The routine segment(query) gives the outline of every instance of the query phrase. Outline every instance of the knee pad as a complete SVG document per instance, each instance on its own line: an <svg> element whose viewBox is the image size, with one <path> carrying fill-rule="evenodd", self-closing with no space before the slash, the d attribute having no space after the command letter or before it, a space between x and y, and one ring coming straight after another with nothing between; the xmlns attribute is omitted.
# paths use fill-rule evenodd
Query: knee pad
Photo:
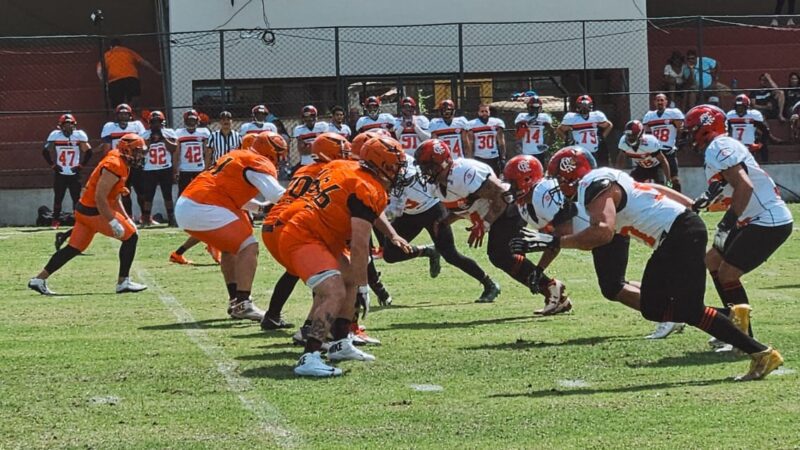
<svg viewBox="0 0 800 450"><path fill-rule="evenodd" d="M600 290L604 298L611 301L617 301L617 296L622 290L624 286L624 282L618 281L613 281L601 280L599 283Z"/></svg>

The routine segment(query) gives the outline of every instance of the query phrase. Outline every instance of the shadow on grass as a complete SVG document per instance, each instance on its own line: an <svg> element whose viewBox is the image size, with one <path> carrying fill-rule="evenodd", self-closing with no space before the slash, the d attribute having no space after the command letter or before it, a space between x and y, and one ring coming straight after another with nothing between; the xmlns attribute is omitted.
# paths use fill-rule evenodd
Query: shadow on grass
<svg viewBox="0 0 800 450"><path fill-rule="evenodd" d="M462 306L471 305L475 302L470 301L468 302L438 303L426 303L414 305L406 305L393 303L391 306L381 306L379 305L375 306L374 311L378 311L396 309L418 309L439 307L454 306ZM372 307L370 311L372 313Z"/></svg>
<svg viewBox="0 0 800 450"><path fill-rule="evenodd" d="M216 267L220 265L216 263L201 263L191 262L193 263L189 264L190 266L197 267Z"/></svg>
<svg viewBox="0 0 800 450"><path fill-rule="evenodd" d="M80 297L103 296L109 296L109 297L118 295L111 291L107 291L103 292L95 292L73 293L58 293L54 295L48 296L47 297L53 298L57 299L63 297Z"/></svg>
<svg viewBox="0 0 800 450"><path fill-rule="evenodd" d="M761 288L762 289L800 289L800 284L784 284L786 285L781 285L765 287Z"/></svg>
<svg viewBox="0 0 800 450"><path fill-rule="evenodd" d="M239 361L286 361L287 365L294 364L302 353L302 349L296 351L292 351L286 350L287 351L267 352L250 355L238 356L234 358Z"/></svg>
<svg viewBox="0 0 800 450"><path fill-rule="evenodd" d="M140 330L151 331L176 330L181 330L195 328L201 329L204 328L240 328L244 325L250 325L250 321L236 321L226 318L219 319L209 319L192 322L174 323L139 327Z"/></svg>
<svg viewBox="0 0 800 450"><path fill-rule="evenodd" d="M734 362L747 360L747 357L738 355L734 352L716 353L710 350L702 352L690 352L680 356L665 357L655 361L626 361L625 365L630 368L651 367L695 366Z"/></svg>
<svg viewBox="0 0 800 450"><path fill-rule="evenodd" d="M35 233L49 231L53 232L57 231L49 227L45 227L43 228L28 228L18 229L14 230L17 232L24 233Z"/></svg>
<svg viewBox="0 0 800 450"><path fill-rule="evenodd" d="M641 337L637 335L620 335L616 336L599 336L578 338L557 342L548 342L530 341L519 339L514 342L495 344L490 344L468 347L462 347L461 350L521 350L537 348L580 345L595 345L603 342L624 341L637 340Z"/></svg>
<svg viewBox="0 0 800 450"><path fill-rule="evenodd" d="M383 328L370 328L370 331L411 330L424 330L428 329L432 330L441 329L462 328L475 326L497 324L506 322L527 321L534 321L537 319L529 315L524 316L490 319L486 319L463 322L431 322L403 323L393 324Z"/></svg>
<svg viewBox="0 0 800 450"><path fill-rule="evenodd" d="M543 390L513 393L502 393L489 395L490 398L508 398L527 397L534 398L597 394L602 393L623 393L676 388L684 387L705 386L710 386L724 383L733 385L732 378L721 378L723 379L702 380L673 382L669 382L609 388L580 388L576 389L564 388L554 388Z"/></svg>
<svg viewBox="0 0 800 450"><path fill-rule="evenodd" d="M271 330L267 332L263 331L259 331L252 333L240 335L233 335L229 337L237 339L262 338L260 339L287 338L291 338L295 331L285 330Z"/></svg>
<svg viewBox="0 0 800 450"><path fill-rule="evenodd" d="M294 379L298 378L293 372L294 361L290 364L281 364L248 369L240 372L240 375L249 378L267 378L277 380ZM296 358L297 354L294 355Z"/></svg>

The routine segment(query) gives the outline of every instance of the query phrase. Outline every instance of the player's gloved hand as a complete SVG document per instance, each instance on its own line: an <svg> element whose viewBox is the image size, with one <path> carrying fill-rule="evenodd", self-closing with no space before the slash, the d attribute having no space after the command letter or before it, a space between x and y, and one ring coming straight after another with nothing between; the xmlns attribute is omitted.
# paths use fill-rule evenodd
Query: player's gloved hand
<svg viewBox="0 0 800 450"><path fill-rule="evenodd" d="M51 168L54 172L59 173L63 173L61 166L55 164L51 166Z"/></svg>
<svg viewBox="0 0 800 450"><path fill-rule="evenodd" d="M83 165L79 164L76 166L72 167L72 172L75 174L79 174L83 168Z"/></svg>
<svg viewBox="0 0 800 450"><path fill-rule="evenodd" d="M717 230L714 236L713 243L713 248L717 249L721 254L724 250L725 244L731 231L737 226L737 217L732 208L729 208L717 226Z"/></svg>
<svg viewBox="0 0 800 450"><path fill-rule="evenodd" d="M665 182L665 186L671 189L673 186L672 182L670 181L672 180L666 180Z"/></svg>
<svg viewBox="0 0 800 450"><path fill-rule="evenodd" d="M695 212L699 212L700 210L708 208L720 195L724 186L723 182L715 181L710 184L709 185L708 189L695 200L691 208Z"/></svg>
<svg viewBox="0 0 800 450"><path fill-rule="evenodd" d="M115 238L119 239L123 237L125 233L125 229L123 225L115 218L110 221L109 224L112 230L113 234Z"/></svg>
<svg viewBox="0 0 800 450"><path fill-rule="evenodd" d="M482 246L484 236L488 231L490 227L489 223L479 216L474 215L470 217L472 221L472 226L465 229L470 232L468 243L471 248L477 248Z"/></svg>
<svg viewBox="0 0 800 450"><path fill-rule="evenodd" d="M512 253L518 254L522 254L558 248L559 244L559 239L550 234L542 233L527 228L523 228L519 236L510 240L509 247Z"/></svg>
<svg viewBox="0 0 800 450"><path fill-rule="evenodd" d="M356 302L357 314L360 312L362 318L366 318L369 311L370 305L369 287L366 285L361 285L363 286L358 286Z"/></svg>

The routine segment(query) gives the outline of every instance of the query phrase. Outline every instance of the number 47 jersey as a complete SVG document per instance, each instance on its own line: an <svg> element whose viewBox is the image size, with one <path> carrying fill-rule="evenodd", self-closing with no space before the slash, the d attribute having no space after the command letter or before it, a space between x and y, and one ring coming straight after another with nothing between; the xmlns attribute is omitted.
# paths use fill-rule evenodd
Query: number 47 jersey
<svg viewBox="0 0 800 450"><path fill-rule="evenodd" d="M210 137L210 131L206 128L197 128L192 132L184 128L179 128L175 133L177 139L180 158L179 170L182 172L202 172L205 168L205 161L203 151L204 143L206 143Z"/></svg>

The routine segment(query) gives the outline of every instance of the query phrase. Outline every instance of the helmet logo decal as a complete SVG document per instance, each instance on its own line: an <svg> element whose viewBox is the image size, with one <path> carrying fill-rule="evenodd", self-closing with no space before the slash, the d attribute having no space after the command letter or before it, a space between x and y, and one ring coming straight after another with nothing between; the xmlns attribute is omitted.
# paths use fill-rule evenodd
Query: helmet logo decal
<svg viewBox="0 0 800 450"><path fill-rule="evenodd" d="M570 173L576 169L577 165L573 157L569 156L562 159L559 163L559 170L565 172Z"/></svg>
<svg viewBox="0 0 800 450"><path fill-rule="evenodd" d="M715 120L714 115L709 112L705 112L700 116L699 121L701 126L707 126L713 124Z"/></svg>
<svg viewBox="0 0 800 450"><path fill-rule="evenodd" d="M528 160L522 159L524 160L519 161L518 166L517 166L519 171L525 173L530 172L531 170L530 165Z"/></svg>
<svg viewBox="0 0 800 450"><path fill-rule="evenodd" d="M445 151L443 145L442 147L441 143L438 142L433 145L433 152L436 154L444 154Z"/></svg>

